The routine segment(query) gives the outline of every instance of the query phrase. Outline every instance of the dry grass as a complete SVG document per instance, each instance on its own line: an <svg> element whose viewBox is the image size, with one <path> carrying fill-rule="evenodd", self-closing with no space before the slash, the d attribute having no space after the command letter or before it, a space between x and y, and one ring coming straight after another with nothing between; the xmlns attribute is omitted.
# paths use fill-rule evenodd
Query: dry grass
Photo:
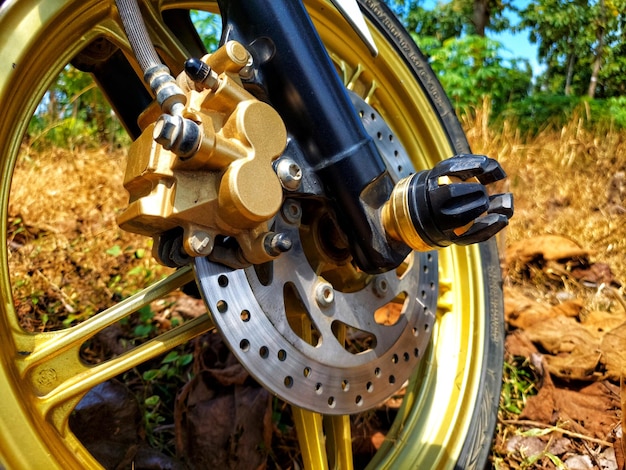
<svg viewBox="0 0 626 470"><path fill-rule="evenodd" d="M545 129L536 136L523 136L511 123L506 123L500 133L486 126L489 116L484 108L477 113L475 119L463 123L473 151L497 158L510 176L506 185L515 196L515 215L500 242L503 251L513 243L548 234L565 236L591 252L590 261L594 263L607 263L619 284L626 283L626 143L626 133L611 130L587 129L582 118L574 120L560 129ZM558 427L550 428L553 423L524 423L517 420L529 396L536 394L542 380L532 364L519 357L507 356L497 431L492 458L494 468L564 468L561 459L547 451L552 440L544 442L544 451L534 456L505 451L506 443L510 438L527 439L532 434L543 436L552 428L559 437L565 432ZM596 309L622 312L623 288L603 290L602 285L588 287L562 278L563 284L539 275L528 279L511 269L504 279L508 289L547 306L558 303L557 293L565 291L574 298L580 299L587 311ZM602 449L612 450L610 443L596 444L587 436L571 436L569 456L596 458ZM612 438L614 429L607 429L606 439Z"/></svg>
<svg viewBox="0 0 626 470"><path fill-rule="evenodd" d="M588 130L584 127L582 118L573 120L561 129L546 129L534 137L524 137L509 122L500 134L487 126L488 112L481 110L474 120L463 122L473 151L497 158L509 175L508 185L515 198L515 214L506 233L507 244L546 233L564 235L593 252L593 260L609 263L618 280L626 282L626 183L624 176L626 169L626 132Z"/></svg>
<svg viewBox="0 0 626 470"><path fill-rule="evenodd" d="M18 163L9 209L10 241L10 266L17 307L23 325L32 330L55 329L69 325L105 308L163 273L150 259L150 241L118 230L114 216L126 206L126 195L121 186L124 163L124 155L105 151L75 152L55 150L31 155L27 151ZM579 119L560 129L545 130L535 137L524 137L510 123L499 133L487 126L488 113L483 110L472 120L463 123L474 152L496 157L509 174L508 189L515 194L515 213L501 246L543 234L558 234L567 236L593 252L593 261L605 262L611 267L618 281L626 282L626 178L626 133L589 131ZM531 374L525 376L523 386L533 388ZM516 406L523 406L523 393L513 398ZM533 286L540 296L540 286Z"/></svg>
<svg viewBox="0 0 626 470"><path fill-rule="evenodd" d="M103 150L78 152L57 149L31 155L26 149L17 164L13 179L9 210L9 265L17 309L22 326L30 330L57 329L85 319L118 301L161 274L163 270L152 261L150 254L151 240L124 232L117 227L115 216L127 205L127 196L122 184L125 156L121 153L109 153Z"/></svg>

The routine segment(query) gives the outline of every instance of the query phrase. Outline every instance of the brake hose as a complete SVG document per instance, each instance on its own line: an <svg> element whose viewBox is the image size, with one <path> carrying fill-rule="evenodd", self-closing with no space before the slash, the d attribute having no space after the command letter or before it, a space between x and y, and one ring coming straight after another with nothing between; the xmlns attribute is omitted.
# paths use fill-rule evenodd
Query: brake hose
<svg viewBox="0 0 626 470"><path fill-rule="evenodd" d="M163 112L172 115L179 115L186 102L186 97L175 81L168 68L161 61L151 41L136 0L115 0L126 34L133 52L144 75L144 80L153 91Z"/></svg>

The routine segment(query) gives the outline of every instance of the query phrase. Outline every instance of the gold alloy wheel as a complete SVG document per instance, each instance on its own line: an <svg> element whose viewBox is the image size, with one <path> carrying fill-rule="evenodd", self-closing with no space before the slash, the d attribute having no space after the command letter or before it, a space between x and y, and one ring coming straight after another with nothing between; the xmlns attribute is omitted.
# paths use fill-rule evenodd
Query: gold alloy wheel
<svg viewBox="0 0 626 470"><path fill-rule="evenodd" d="M209 315L193 320L110 360L92 367L80 361L78 351L83 343L98 332L193 279L193 270L185 268L76 326L56 332L25 333L18 324L9 268L7 221L12 174L19 155L21 142L30 118L52 81L69 61L95 38L105 37L131 55L113 0L5 1L0 7L0 109L4 115L0 123L1 207L0 293L0 432L0 465L9 468L95 468L99 465L69 430L68 417L85 393L94 387L213 328ZM490 442L501 371L502 303L497 253L493 243L477 246L448 248L439 253L439 304L431 345L409 384L403 405L385 441L370 464L374 468L469 468L484 462ZM442 159L468 150L460 128L435 78L387 12L376 0L363 1L380 54L375 60L330 4L321 0L305 2L323 40L346 86L379 112L412 158L415 169L429 168ZM305 467L318 469L334 463L340 468L351 468L349 423L345 417L326 418L299 409L294 413ZM173 70L187 59L184 49L157 13L168 8L193 8L217 11L213 1L143 1L143 14L160 53Z"/></svg>

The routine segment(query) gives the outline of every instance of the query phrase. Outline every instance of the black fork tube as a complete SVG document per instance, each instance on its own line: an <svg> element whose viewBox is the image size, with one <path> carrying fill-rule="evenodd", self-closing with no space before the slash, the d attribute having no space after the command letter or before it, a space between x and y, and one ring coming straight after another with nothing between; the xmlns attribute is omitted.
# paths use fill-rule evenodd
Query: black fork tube
<svg viewBox="0 0 626 470"><path fill-rule="evenodd" d="M385 166L373 141L366 132L304 7L301 0L218 0L223 19L223 41L234 39L248 46L255 61L256 76L255 81L267 99L281 115L291 135L297 139L306 156L307 160L324 184L326 193L334 202L343 228L353 242L352 253L356 262L363 271L374 273L392 269L399 265L409 252L408 247L387 240L375 208L363 199L364 190L370 195L374 194L374 207L388 199L391 188L385 175Z"/></svg>

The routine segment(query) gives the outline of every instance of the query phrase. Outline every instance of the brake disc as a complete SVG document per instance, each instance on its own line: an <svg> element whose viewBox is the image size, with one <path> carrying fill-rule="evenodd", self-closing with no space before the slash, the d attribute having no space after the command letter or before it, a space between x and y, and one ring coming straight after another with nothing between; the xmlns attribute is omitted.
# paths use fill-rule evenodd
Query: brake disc
<svg viewBox="0 0 626 470"><path fill-rule="evenodd" d="M195 266L199 287L218 329L234 354L253 377L266 388L288 403L324 414L351 414L376 406L400 390L419 363L430 341L438 296L438 268L436 252L423 253L413 252L397 270L369 277L363 285L349 292L342 291L314 271L303 248L300 230L302 209L296 200L286 200L272 230L288 235L293 243L291 251L261 267L236 270L196 257ZM352 96L367 131L377 143L391 175L396 180L411 173L412 166L406 153L380 115L360 98ZM379 320L384 308L394 308L400 312L390 323ZM289 320L295 309L298 318L302 325Z"/></svg>

